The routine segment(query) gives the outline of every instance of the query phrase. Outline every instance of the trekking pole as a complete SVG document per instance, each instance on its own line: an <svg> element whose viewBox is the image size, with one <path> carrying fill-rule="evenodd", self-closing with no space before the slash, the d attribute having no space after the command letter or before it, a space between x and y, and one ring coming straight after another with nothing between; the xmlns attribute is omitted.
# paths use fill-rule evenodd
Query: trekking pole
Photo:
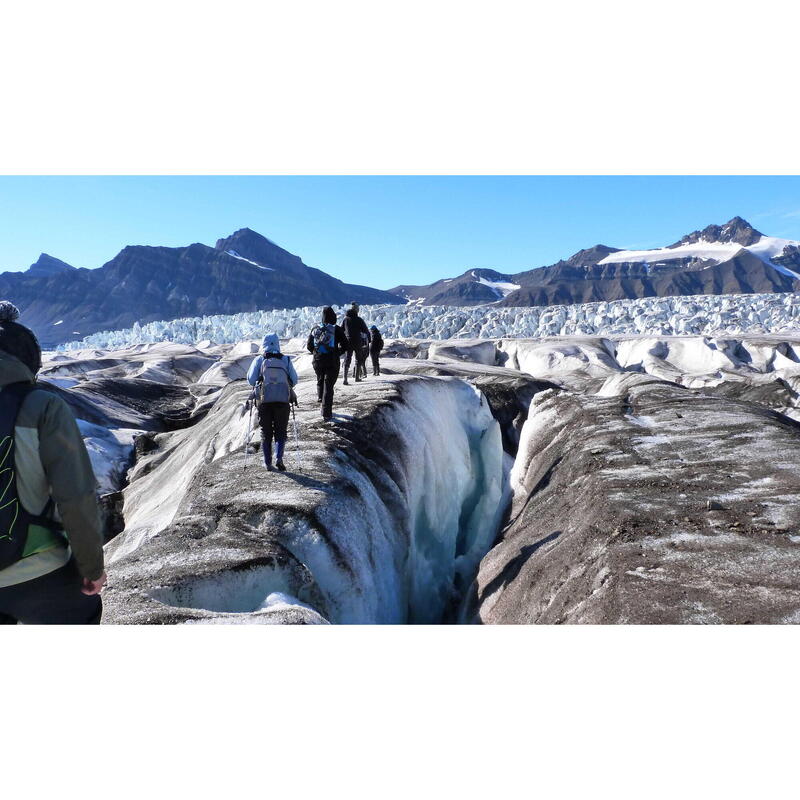
<svg viewBox="0 0 800 800"><path fill-rule="evenodd" d="M297 455L298 471L302 472L302 459L301 452L299 446L299 440L298 431L294 407L294 405L289 406L291 409L296 452Z"/></svg>
<svg viewBox="0 0 800 800"><path fill-rule="evenodd" d="M249 397L245 406L249 406L248 426L244 444L244 464L243 471L246 471L248 460L249 451L248 450L252 428L252 416L254 403L252 401Z"/></svg>

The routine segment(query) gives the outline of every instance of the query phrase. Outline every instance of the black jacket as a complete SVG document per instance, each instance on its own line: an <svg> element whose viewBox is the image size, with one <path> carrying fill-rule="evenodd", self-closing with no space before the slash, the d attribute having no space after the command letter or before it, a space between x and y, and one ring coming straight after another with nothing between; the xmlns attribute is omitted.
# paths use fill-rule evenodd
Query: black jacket
<svg viewBox="0 0 800 800"><path fill-rule="evenodd" d="M341 326L335 324L335 335L334 333L335 346L334 353L322 354L315 353L314 347L313 334L314 328L309 335L307 342L307 348L308 352L314 354L315 358L321 358L336 359L340 358L341 354L349 349L348 342Z"/></svg>
<svg viewBox="0 0 800 800"><path fill-rule="evenodd" d="M353 308L346 312L343 324L344 334L349 344L349 349L353 350L362 347L361 333L366 333L366 344L369 344L371 338L369 329L364 321Z"/></svg>
<svg viewBox="0 0 800 800"><path fill-rule="evenodd" d="M373 354L381 352L384 346L384 342L380 333L381 332L374 332L371 336L370 352Z"/></svg>

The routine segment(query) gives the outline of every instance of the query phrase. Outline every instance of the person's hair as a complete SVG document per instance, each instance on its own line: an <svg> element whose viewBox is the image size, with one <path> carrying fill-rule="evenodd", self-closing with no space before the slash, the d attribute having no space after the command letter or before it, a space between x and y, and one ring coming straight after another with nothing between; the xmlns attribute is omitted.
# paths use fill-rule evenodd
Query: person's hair
<svg viewBox="0 0 800 800"><path fill-rule="evenodd" d="M36 337L31 330L16 321L19 316L19 311L10 301L0 301L0 350L16 357L29 368L34 375L41 369L41 348Z"/></svg>
<svg viewBox="0 0 800 800"><path fill-rule="evenodd" d="M332 307L327 306L323 308L322 315L322 319L323 323L330 324L336 324L336 314Z"/></svg>

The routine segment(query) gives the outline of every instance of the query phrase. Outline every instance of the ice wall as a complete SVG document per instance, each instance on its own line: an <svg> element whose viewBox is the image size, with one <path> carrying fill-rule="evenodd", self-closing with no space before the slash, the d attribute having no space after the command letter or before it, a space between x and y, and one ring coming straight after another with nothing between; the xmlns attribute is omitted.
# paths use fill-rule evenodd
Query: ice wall
<svg viewBox="0 0 800 800"><path fill-rule="evenodd" d="M293 478L270 480L251 455L248 471L243 469L242 450L248 419L240 413L246 387L231 383L205 418L192 427L165 434L134 468L126 496L126 528L107 548L107 561L114 567L119 595L112 604L118 619L139 621L169 612L168 607L196 609L201 614L255 613L269 595L292 596L332 623L432 623L455 618L460 599L477 572L479 562L494 542L503 510L505 480L500 429L483 394L459 378L396 376L367 384L354 406L337 406L337 431L319 423L310 408L315 388L308 380L299 384L302 457L293 448L288 455ZM138 591L144 573L152 590L146 598Z"/></svg>
<svg viewBox="0 0 800 800"><path fill-rule="evenodd" d="M652 298L560 306L503 308L490 305L471 307L423 306L418 304L362 307L361 314L369 324L376 324L386 338L507 338L561 335L697 335L755 333L783 333L800 330L800 293L782 294L710 295ZM171 341L187 344L209 340L221 344L261 338L265 330L274 331L282 338L305 337L319 318L320 309L315 306L296 309L278 310L181 319L167 322L153 322L120 331L102 332L62 346L67 349L118 348L144 343ZM344 309L338 309L340 320Z"/></svg>
<svg viewBox="0 0 800 800"><path fill-rule="evenodd" d="M381 438L392 439L392 463L383 474L366 474L349 462L338 466L356 488L359 496L317 511L326 529L326 537L315 536L300 525L291 541L283 542L299 560L308 566L327 601L331 622L434 623L455 610L460 597L475 575L479 563L495 539L503 509L503 455L500 430L482 394L463 381L447 378L408 382L403 391L403 402L389 407L380 421Z"/></svg>

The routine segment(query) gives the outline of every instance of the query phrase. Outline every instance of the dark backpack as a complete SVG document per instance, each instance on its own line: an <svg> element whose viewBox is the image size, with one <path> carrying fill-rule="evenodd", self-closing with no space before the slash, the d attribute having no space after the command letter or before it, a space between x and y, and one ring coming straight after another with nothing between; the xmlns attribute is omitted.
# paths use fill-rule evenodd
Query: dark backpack
<svg viewBox="0 0 800 800"><path fill-rule="evenodd" d="M289 403L291 390L288 369L283 357L269 358L265 356L262 361L260 376L258 398L259 403L269 403L274 402Z"/></svg>
<svg viewBox="0 0 800 800"><path fill-rule="evenodd" d="M15 428L19 411L25 398L35 387L27 383L15 383L4 387L0 394L0 569L4 569L20 560L24 554L30 525L36 525L58 532L63 530L62 526L46 516L54 506L51 498L41 516L32 514L23 507L18 493L15 454Z"/></svg>
<svg viewBox="0 0 800 800"><path fill-rule="evenodd" d="M336 348L335 339L335 325L330 323L326 323L320 326L317 326L313 329L312 334L313 345L315 353L326 354L334 353Z"/></svg>

